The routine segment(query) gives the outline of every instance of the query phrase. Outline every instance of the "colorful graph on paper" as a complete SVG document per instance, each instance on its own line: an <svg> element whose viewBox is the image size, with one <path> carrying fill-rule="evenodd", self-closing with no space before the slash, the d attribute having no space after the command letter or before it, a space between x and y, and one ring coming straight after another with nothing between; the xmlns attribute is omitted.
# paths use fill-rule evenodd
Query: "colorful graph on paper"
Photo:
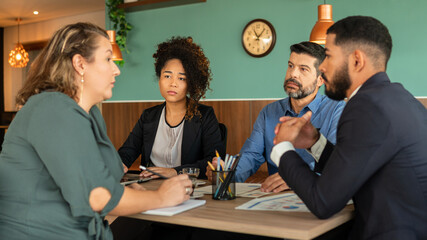
<svg viewBox="0 0 427 240"><path fill-rule="evenodd" d="M275 211L287 211L306 212L310 212L306 206L302 201L296 194L292 193L286 193L267 197L259 198L254 199L235 208L237 209L244 210L254 210Z"/></svg>

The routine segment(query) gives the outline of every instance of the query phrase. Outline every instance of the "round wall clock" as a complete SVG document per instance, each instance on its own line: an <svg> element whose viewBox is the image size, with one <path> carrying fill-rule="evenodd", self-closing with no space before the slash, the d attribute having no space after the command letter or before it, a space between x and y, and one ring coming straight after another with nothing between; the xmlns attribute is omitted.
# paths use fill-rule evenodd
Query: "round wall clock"
<svg viewBox="0 0 427 240"><path fill-rule="evenodd" d="M263 19L254 19L247 24L243 30L242 35L242 44L244 49L250 56L257 57L263 57L267 55L271 52L274 47L276 40L276 33L273 25L269 22Z"/></svg>

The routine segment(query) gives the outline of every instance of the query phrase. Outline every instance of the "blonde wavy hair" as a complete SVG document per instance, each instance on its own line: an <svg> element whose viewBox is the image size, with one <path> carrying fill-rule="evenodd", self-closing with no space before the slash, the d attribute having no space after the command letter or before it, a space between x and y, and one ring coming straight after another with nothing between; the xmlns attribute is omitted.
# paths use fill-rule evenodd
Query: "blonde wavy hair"
<svg viewBox="0 0 427 240"><path fill-rule="evenodd" d="M42 51L34 61L29 70L27 79L22 88L18 93L16 99L16 104L22 107L28 100L32 96L46 90L51 90L61 92L78 101L76 94L78 88L75 83L75 70L73 66L72 59L74 55L79 54L89 62L94 60L94 53L98 46L97 38L101 36L109 39L107 33L101 28L92 23L79 23L71 24L63 27L56 32L51 39L46 47Z"/></svg>

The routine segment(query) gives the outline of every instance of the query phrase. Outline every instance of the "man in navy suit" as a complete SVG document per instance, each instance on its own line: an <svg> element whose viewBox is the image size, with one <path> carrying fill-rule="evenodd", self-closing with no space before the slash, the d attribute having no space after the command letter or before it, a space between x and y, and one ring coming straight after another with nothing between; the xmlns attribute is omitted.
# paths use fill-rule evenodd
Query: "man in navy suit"
<svg viewBox="0 0 427 240"><path fill-rule="evenodd" d="M299 118L282 117L276 129L275 145L270 157L278 166L280 175L305 203L312 213L321 218L327 218L344 208L349 200L353 198L355 209L355 220L349 239L427 239L427 109L398 83L391 83L385 71L392 47L391 37L386 27L379 21L371 17L355 16L340 20L328 29L326 41L326 58L319 68L325 76L326 95L334 100L348 99L338 124L336 146L330 144L310 123L310 112ZM316 159L316 169L321 175L312 172L296 153L294 148L306 148Z"/></svg>

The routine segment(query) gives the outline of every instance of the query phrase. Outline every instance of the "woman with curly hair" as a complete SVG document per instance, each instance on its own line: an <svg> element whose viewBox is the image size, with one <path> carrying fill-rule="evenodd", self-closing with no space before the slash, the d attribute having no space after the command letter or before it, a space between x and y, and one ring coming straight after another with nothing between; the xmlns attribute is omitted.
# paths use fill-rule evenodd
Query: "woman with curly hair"
<svg viewBox="0 0 427 240"><path fill-rule="evenodd" d="M141 154L141 164L156 172L168 177L175 176L185 167L198 167L201 171L199 178L206 178L205 173L207 161L213 158L217 149L223 155L225 148L222 143L217 119L211 107L199 104L199 100L204 96L212 78L208 60L199 46L193 42L191 37L186 38L180 37L174 37L169 40L159 44L156 52L153 56L155 60L155 70L159 85L161 95L165 99L164 103L145 110L140 117L138 121L122 147L118 151L125 166L130 167L137 158ZM145 177L157 177L149 172L145 171L140 174Z"/></svg>

